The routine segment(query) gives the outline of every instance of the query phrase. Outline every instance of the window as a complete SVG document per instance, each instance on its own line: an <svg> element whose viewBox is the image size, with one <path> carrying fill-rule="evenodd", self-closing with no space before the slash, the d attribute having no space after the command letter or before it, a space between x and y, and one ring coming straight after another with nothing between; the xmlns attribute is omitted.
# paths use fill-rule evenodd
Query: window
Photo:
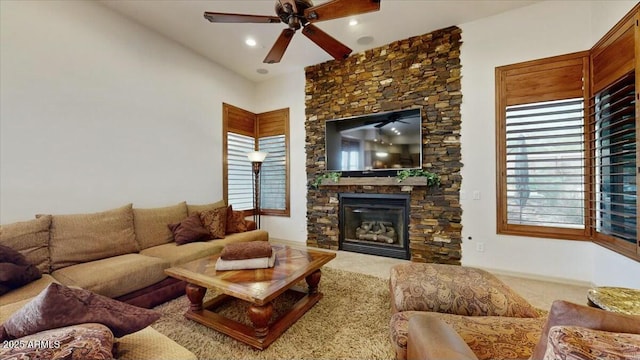
<svg viewBox="0 0 640 360"><path fill-rule="evenodd" d="M588 232L585 214L585 177L587 167L585 133L585 87L583 81L588 75L588 52L566 55L496 68L498 114L497 118L498 180L498 233L571 239L586 239Z"/></svg>
<svg viewBox="0 0 640 360"><path fill-rule="evenodd" d="M617 238L621 247L629 247L631 251L636 246L637 236L637 185L636 170L637 166L636 157L637 151L635 105L635 73L630 73L614 84L596 94L594 98L593 122L594 132L593 137L595 154L594 175L595 203L593 211L594 227L598 238L604 240L615 243Z"/></svg>
<svg viewBox="0 0 640 360"><path fill-rule="evenodd" d="M227 132L227 179L229 179L227 187L227 204L233 205L234 210L248 210L253 209L254 193L253 173L251 163L247 161L247 153L255 150L255 141L253 137L238 134L231 132Z"/></svg>
<svg viewBox="0 0 640 360"><path fill-rule="evenodd" d="M582 98L509 106L506 110L506 157L507 217L507 223L536 226L554 226L568 228L585 229L584 206L584 118L583 114L584 102Z"/></svg>
<svg viewBox="0 0 640 360"><path fill-rule="evenodd" d="M289 156L288 129L288 108L259 114L255 114L227 104L223 104L223 123L224 141L223 168L225 201L237 210L246 210L253 214L254 191L252 166L247 157L247 153L256 150L267 151L268 155L261 167L260 174L260 212L264 215L272 215L289 216L289 173L288 160Z"/></svg>
<svg viewBox="0 0 640 360"><path fill-rule="evenodd" d="M640 96L637 91L640 36L640 4L636 6L589 51L515 64L496 68L496 112L498 233L552 238L590 240L636 260L640 260L640 242L638 238L638 211L637 192L639 167L637 161L639 136L637 132Z"/></svg>
<svg viewBox="0 0 640 360"><path fill-rule="evenodd" d="M269 153L262 166L260 179L261 183L260 204L261 208L282 211L286 210L287 177L286 160L286 139L284 135L275 135L277 136L264 137L259 139L259 150Z"/></svg>

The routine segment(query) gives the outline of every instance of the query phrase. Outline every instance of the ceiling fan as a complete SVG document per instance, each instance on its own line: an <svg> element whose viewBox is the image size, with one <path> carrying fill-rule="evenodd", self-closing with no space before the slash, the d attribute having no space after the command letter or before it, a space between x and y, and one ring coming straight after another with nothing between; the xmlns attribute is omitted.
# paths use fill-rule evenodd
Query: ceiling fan
<svg viewBox="0 0 640 360"><path fill-rule="evenodd" d="M397 114L391 114L390 116L383 120L377 121L371 121L365 122L366 125L377 124L373 127L380 129L385 126L389 124L391 124L397 122L405 124L408 124L408 122L401 120L401 116Z"/></svg>
<svg viewBox="0 0 640 360"><path fill-rule="evenodd" d="M332 0L316 6L309 0L276 0L275 9L277 16L270 16L209 12L205 12L204 17L212 23L278 23L282 22L288 25L288 28L284 29L267 55L263 63L279 63L296 31L302 28L302 33L337 60L348 57L352 50L314 25L315 22L339 18L379 10L381 0Z"/></svg>

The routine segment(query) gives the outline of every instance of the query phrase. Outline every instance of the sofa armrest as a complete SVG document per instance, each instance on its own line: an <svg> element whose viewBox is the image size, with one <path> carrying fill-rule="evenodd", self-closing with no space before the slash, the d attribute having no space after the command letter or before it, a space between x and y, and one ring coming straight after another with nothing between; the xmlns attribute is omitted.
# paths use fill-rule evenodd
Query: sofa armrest
<svg viewBox="0 0 640 360"><path fill-rule="evenodd" d="M409 318L407 348L407 360L479 360L465 342L451 326L439 319L425 314L426 315L415 315Z"/></svg>

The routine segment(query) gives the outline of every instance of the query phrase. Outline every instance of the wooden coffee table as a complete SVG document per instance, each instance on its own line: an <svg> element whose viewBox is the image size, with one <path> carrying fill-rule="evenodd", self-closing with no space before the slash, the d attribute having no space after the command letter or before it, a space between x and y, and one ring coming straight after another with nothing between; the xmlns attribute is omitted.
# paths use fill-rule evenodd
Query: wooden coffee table
<svg viewBox="0 0 640 360"><path fill-rule="evenodd" d="M168 275L187 282L186 292L191 305L184 316L261 350L265 349L324 296L318 289L321 276L320 268L334 258L336 253L318 250L293 248L288 246L273 244L272 248L276 255L275 267L266 269L215 271L215 264L219 254L203 258L164 270ZM293 287L303 279L307 280L308 288L303 297L287 312L274 321L270 323L273 312L272 300L287 291L302 291ZM214 310L225 301L234 298L249 302L248 315L253 327L241 323L218 314ZM208 288L223 293L203 304L203 299Z"/></svg>

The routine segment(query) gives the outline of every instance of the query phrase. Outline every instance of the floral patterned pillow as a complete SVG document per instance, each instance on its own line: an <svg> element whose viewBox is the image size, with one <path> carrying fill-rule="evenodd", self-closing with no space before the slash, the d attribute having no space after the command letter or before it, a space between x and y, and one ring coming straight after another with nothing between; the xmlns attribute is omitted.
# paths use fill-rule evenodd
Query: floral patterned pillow
<svg viewBox="0 0 640 360"><path fill-rule="evenodd" d="M226 231L227 210L226 206L221 208L218 208L204 211L200 213L200 219L203 225L211 234L214 239L221 239L225 237Z"/></svg>
<svg viewBox="0 0 640 360"><path fill-rule="evenodd" d="M238 233L247 231L247 223L245 219L242 211L233 211L232 206L233 205L229 205L228 209L227 207L226 232L227 234Z"/></svg>

